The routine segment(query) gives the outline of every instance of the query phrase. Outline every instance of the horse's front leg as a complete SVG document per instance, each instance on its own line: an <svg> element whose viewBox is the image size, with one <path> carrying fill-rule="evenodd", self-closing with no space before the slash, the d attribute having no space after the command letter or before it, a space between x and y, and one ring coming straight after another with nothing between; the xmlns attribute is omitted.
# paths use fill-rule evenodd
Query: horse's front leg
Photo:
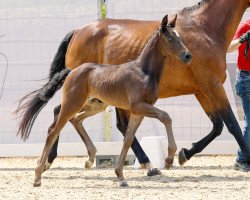
<svg viewBox="0 0 250 200"><path fill-rule="evenodd" d="M200 104L205 112L206 113L213 124L213 128L209 134L199 141L193 144L192 148L188 150L188 149L183 148L179 153L179 163L180 165L184 165L186 161L187 161L194 155L201 152L205 147L217 137L220 135L223 129L223 122L220 116L215 107L207 97L201 93L195 95Z"/></svg>
<svg viewBox="0 0 250 200"><path fill-rule="evenodd" d="M212 79L213 76L206 75L208 76L202 76L202 80L196 80L201 83L199 84L204 95L206 95L215 107L217 112L227 127L229 132L234 136L244 155L247 162L250 162L250 151L243 137L242 132L233 112L227 97L226 94L225 90L222 83L214 78Z"/></svg>
<svg viewBox="0 0 250 200"><path fill-rule="evenodd" d="M128 185L124 178L123 173L123 168L127 154L129 148L130 148L133 141L135 137L135 134L143 118L142 116L132 115L131 114L130 118L126 135L125 136L122 149L117 165L115 169L115 172L119 180L120 184L120 186L124 187L128 186Z"/></svg>
<svg viewBox="0 0 250 200"><path fill-rule="evenodd" d="M141 146L136 137L135 137L132 143L131 148L132 149L140 164L142 169L146 169L148 170L147 175L150 176L160 175L162 174L160 170L158 168L154 168L150 161L148 157L145 153ZM116 108L117 127L123 135L124 136L125 136L127 129L130 116L130 112L119 108Z"/></svg>

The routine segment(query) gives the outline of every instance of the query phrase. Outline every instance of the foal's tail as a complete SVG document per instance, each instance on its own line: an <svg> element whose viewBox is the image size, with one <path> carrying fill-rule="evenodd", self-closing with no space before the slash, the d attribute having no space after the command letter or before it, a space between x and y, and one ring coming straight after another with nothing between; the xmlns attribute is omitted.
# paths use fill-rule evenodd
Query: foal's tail
<svg viewBox="0 0 250 200"><path fill-rule="evenodd" d="M58 90L62 87L64 81L68 74L69 74L70 70L66 69L65 62L65 57L69 43L73 35L74 31L68 33L61 43L55 56L50 69L48 82L41 88L30 93L23 97L20 101L18 107L15 112L21 119L18 130L17 134L21 134L21 138L25 141L29 137L31 129L37 116L42 109L53 96L56 92Z"/></svg>

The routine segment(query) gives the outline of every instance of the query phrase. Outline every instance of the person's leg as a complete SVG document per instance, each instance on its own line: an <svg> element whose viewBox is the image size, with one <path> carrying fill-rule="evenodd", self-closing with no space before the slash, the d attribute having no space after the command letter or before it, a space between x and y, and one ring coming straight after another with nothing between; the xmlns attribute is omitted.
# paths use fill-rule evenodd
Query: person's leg
<svg viewBox="0 0 250 200"><path fill-rule="evenodd" d="M245 124L243 132L243 136L249 147L250 147L250 126L249 128L250 122L250 75L249 77L249 81L247 78L243 78L240 82L236 84L237 92L239 95L241 99L242 104L244 113L244 118ZM240 161L245 161L243 154L239 148L237 160Z"/></svg>
<svg viewBox="0 0 250 200"><path fill-rule="evenodd" d="M241 99L242 104L244 113L244 123L245 123L243 132L243 136L249 148L250 146L250 101L250 76L248 75L244 76L244 74L242 73L238 73L237 78L237 82L235 86L236 92L237 94ZM250 163L248 164L246 163L245 158L241 150L239 149L238 151L236 164L235 164L234 168L237 170L245 171L249 171L250 169Z"/></svg>

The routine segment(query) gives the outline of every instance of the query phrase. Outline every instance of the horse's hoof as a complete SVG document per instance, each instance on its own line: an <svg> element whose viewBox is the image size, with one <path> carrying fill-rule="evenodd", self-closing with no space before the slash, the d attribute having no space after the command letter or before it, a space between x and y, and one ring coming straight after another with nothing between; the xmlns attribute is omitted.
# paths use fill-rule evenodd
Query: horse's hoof
<svg viewBox="0 0 250 200"><path fill-rule="evenodd" d="M91 169L94 163L91 161L86 161L85 164L85 168L87 169Z"/></svg>
<svg viewBox="0 0 250 200"><path fill-rule="evenodd" d="M179 153L178 159L179 161L179 165L182 166L189 160L186 158L185 151L188 149L183 148L182 149Z"/></svg>
<svg viewBox="0 0 250 200"><path fill-rule="evenodd" d="M128 187L129 186L127 182L128 181L122 180L124 181L120 181L119 184L120 187Z"/></svg>
<svg viewBox="0 0 250 200"><path fill-rule="evenodd" d="M157 168L152 168L154 169L149 169L147 173L147 176L151 176L162 175L162 172Z"/></svg>
<svg viewBox="0 0 250 200"><path fill-rule="evenodd" d="M41 185L41 179L38 179L36 178L33 184L33 187L40 187Z"/></svg>
<svg viewBox="0 0 250 200"><path fill-rule="evenodd" d="M48 160L47 160L45 164L43 172L47 171L50 167L52 164L53 163L49 163Z"/></svg>

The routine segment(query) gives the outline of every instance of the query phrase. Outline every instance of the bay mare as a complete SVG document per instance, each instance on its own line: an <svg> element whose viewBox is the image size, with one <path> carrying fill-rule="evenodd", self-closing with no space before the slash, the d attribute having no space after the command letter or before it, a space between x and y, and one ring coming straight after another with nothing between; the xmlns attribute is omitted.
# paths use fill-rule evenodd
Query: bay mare
<svg viewBox="0 0 250 200"><path fill-rule="evenodd" d="M250 152L242 136L242 132L231 108L223 86L226 78L226 52L245 11L250 6L250 0L204 0L197 5L183 9L178 12L178 18L176 24L176 28L184 42L193 55L193 62L186 68L183 63L176 59L172 58L166 63L160 83L159 88L159 98L165 98L182 95L194 94L205 112L213 124L213 128L208 135L197 142L189 149L182 149L179 155L179 163L182 165L194 155L200 152L212 141L221 134L224 122L229 131L235 138L243 152L248 162L250 161ZM73 69L84 63L89 62L115 64L121 64L136 59L148 39L156 30L160 26L160 21L146 21L111 19L99 20L74 31L69 33L63 40L53 61L49 75L51 80L58 73L66 68ZM23 140L27 138L38 112L34 112L34 107L39 111L46 103L46 99L43 100L42 89L41 89L31 95L27 95L23 100L18 110L23 115L18 132L23 136ZM94 98L84 107L82 114L82 120L87 117L103 111L107 105ZM147 168L151 168L150 161L135 138L131 146L140 163ZM117 127L124 135L127 129L130 113L117 108ZM48 169L57 155L57 151L58 139L51 149L47 163ZM81 122L73 125L76 129L83 128ZM57 115L60 109L60 105L54 109L54 114ZM90 153L95 153L95 149L88 149ZM39 105L35 104L38 100Z"/></svg>
<svg viewBox="0 0 250 200"><path fill-rule="evenodd" d="M72 71L65 69L59 73L59 78L53 78L43 92L49 95L45 97L48 101L63 83L62 106L56 122L50 126L44 149L35 171L35 179L34 186L41 186L41 176L44 170L49 153L51 148L61 131L68 121L82 121L76 114L80 112L90 97L97 98L106 104L115 106L129 111L131 114L127 131L122 149L115 172L120 182L120 186L128 186L123 175L123 166L129 149L134 139L136 131L140 124L144 116L158 119L165 125L168 138L168 156L166 159L170 167L173 164L174 156L177 149L172 130L172 121L167 113L153 106L158 98L158 91L160 79L164 68L165 60L169 57L178 57L185 65L191 61L192 56L182 42L177 33L173 30L177 16L168 24L168 15L163 18L160 28L152 36L146 44L142 51L141 55L134 61L118 65L113 65L90 63L86 63L77 68ZM78 130L82 138L89 138L88 134L82 130ZM91 157L88 162L91 166L95 161ZM92 144L92 140L88 141Z"/></svg>

